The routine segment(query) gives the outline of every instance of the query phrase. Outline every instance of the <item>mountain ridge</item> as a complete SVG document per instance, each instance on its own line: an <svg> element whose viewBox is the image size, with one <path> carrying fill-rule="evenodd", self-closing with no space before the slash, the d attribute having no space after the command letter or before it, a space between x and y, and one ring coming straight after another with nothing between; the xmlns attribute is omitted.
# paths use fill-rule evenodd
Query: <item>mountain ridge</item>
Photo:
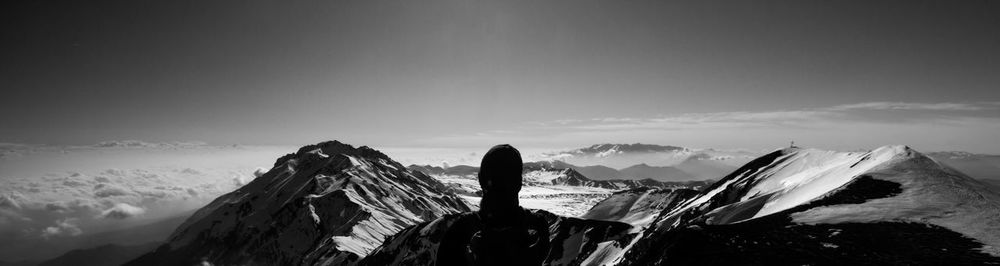
<svg viewBox="0 0 1000 266"><path fill-rule="evenodd" d="M655 265L664 263L713 264L744 263L765 264L834 262L841 263L897 263L934 262L971 263L1000 262L991 249L996 245L997 217L1000 196L988 191L977 181L944 167L906 146L885 146L866 153L843 153L797 148L780 149L752 161L673 210L665 210L647 230L612 261L619 265ZM894 241L908 241L907 245L893 245ZM708 256L705 249L714 251L715 256ZM759 254L751 258L738 254ZM966 190L975 192L968 198ZM870 242L859 242L863 236ZM870 240L878 235L879 241Z"/></svg>
<svg viewBox="0 0 1000 266"><path fill-rule="evenodd" d="M419 172L410 171L381 152L364 146L358 148L335 141L302 147L296 152L280 157L271 170L235 191L222 196L196 212L175 231L166 243L154 251L128 263L127 265L168 265L201 263L224 264L302 264L335 265L355 262L373 249L385 238L410 225L440 217L448 213L466 212L472 209L469 204L455 195L445 191L445 186L434 179Z"/></svg>

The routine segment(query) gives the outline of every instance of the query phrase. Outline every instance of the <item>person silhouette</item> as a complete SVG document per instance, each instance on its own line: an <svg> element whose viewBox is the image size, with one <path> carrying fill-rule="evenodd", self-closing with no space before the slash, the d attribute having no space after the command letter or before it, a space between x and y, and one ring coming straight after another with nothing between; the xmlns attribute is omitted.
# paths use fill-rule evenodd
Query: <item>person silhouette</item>
<svg viewBox="0 0 1000 266"><path fill-rule="evenodd" d="M482 198L479 211L463 214L446 232L439 247L436 260L438 265L540 265L545 261L549 248L548 223L540 217L534 215L519 206L518 196L522 183L523 165L519 151L510 145L504 144L492 147L483 157L478 175L479 182L482 190Z"/></svg>

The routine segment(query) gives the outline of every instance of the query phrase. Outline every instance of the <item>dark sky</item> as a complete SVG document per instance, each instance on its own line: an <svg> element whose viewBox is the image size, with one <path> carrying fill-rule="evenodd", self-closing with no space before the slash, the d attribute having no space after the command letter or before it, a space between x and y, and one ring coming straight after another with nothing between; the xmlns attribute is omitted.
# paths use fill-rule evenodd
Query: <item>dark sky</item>
<svg viewBox="0 0 1000 266"><path fill-rule="evenodd" d="M872 121L834 116L820 129L781 136L789 124L756 134L824 140L829 147L860 140L889 144L901 133L939 128L939 121L966 121L941 134L960 139L945 143L932 136L908 135L907 141L932 143L936 149L976 147L975 143L995 140L1000 98L1000 1L405 1L32 1L4 4L0 58L0 142L84 144L113 139L259 144L301 144L335 138L359 144L391 146L485 146L514 139L528 144L579 133L589 127L553 127L554 121L612 118L642 120L737 112L805 111L868 103L922 104L923 108L854 115L879 118ZM657 131L632 136L625 129L611 137L578 137L559 144L569 146L601 142L648 142L713 146L712 141ZM844 134L858 124L880 121L910 121L889 127L900 132L874 138ZM963 109L927 116L936 104L976 105L976 110ZM777 140L756 141L749 137L743 147L772 146ZM885 111L889 108L857 108L852 110Z"/></svg>

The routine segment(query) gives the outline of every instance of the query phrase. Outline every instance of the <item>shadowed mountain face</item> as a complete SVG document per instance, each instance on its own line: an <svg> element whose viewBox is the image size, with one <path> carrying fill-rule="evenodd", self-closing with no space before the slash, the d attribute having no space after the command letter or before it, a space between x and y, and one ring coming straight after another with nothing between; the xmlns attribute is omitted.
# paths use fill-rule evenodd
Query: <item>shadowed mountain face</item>
<svg viewBox="0 0 1000 266"><path fill-rule="evenodd" d="M303 147L298 152L280 157L270 171L239 189L222 196L198 211L176 230L166 243L153 252L132 261L127 265L190 265L206 262L218 265L338 265L351 263L368 254L386 237L396 233L408 226L441 217L446 214L471 211L469 204L453 194L445 192L445 185L422 173L408 170L382 153L367 147L357 148L333 141Z"/></svg>
<svg viewBox="0 0 1000 266"><path fill-rule="evenodd" d="M39 266L91 266L120 265L138 257L154 249L163 243L159 242L154 242L140 245L132 245L126 246L111 244L89 249L74 250L56 258L41 263Z"/></svg>
<svg viewBox="0 0 1000 266"><path fill-rule="evenodd" d="M532 210L531 215L541 218L549 224L550 248L543 265L591 265L594 261L590 258L601 257L596 252L603 250L602 245L622 245L631 241L635 234L629 232L630 226L626 224L617 222L589 220L557 216L541 210ZM454 223L459 220L459 215L450 215L439 219L414 226L403 231L389 239L369 256L360 262L361 265L436 265L438 260L439 256L458 256L462 254L438 254L438 248L441 240Z"/></svg>

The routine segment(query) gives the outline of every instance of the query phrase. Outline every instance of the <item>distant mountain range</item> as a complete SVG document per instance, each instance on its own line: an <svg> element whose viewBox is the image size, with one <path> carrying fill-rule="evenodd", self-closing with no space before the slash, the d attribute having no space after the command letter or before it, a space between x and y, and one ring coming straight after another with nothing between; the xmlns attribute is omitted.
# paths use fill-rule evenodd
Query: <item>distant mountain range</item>
<svg viewBox="0 0 1000 266"><path fill-rule="evenodd" d="M618 169L622 169L642 163L652 166L672 166L677 167L689 160L706 161L714 162L712 168L721 167L728 169L737 167L760 155L760 152L736 150L694 149L674 146L634 143L636 144L598 144L587 147L565 151L547 153L542 155L549 160L556 160L579 166L593 166L598 165ZM693 172L688 172L698 179L709 179L722 177L718 171L701 172L699 167L693 167ZM595 175L595 179L602 179Z"/></svg>
<svg viewBox="0 0 1000 266"><path fill-rule="evenodd" d="M546 157L567 165L588 177L596 180L650 178L661 181L672 181L718 179L764 153L742 150L694 149L675 146L637 143L633 144L598 144L568 151L547 153ZM957 151L931 152L925 155L977 179L1000 179L1000 155L977 154Z"/></svg>
<svg viewBox="0 0 1000 266"><path fill-rule="evenodd" d="M995 155L977 154L965 152L931 152L926 155L944 164L959 170L964 173L975 178L984 179L993 179L1000 180L1000 155Z"/></svg>
<svg viewBox="0 0 1000 266"><path fill-rule="evenodd" d="M541 175L540 172L553 172L552 175L561 175L561 179L553 177L542 182L546 185L563 185L599 187L611 189L626 189L644 186L659 187L672 187L679 184L696 183L706 183L695 179L688 173L674 167L655 167L642 164L619 170L602 166L587 166L581 167L559 161L539 161L524 163L525 182L538 182L530 177ZM458 176L465 176L474 179L480 168L472 166L459 165L446 168L427 165L409 165L408 169L422 172L429 175Z"/></svg>
<svg viewBox="0 0 1000 266"><path fill-rule="evenodd" d="M559 160L531 162L526 163L526 172L531 170L532 165L544 166L550 169L572 169L589 179L594 180L637 180L650 179L662 182L680 182L718 179L736 168L725 164L695 156L687 159L674 166L653 166L643 163L629 166L620 170L600 165L582 166L573 165ZM447 168L427 165L409 165L410 170L420 171L430 175L439 175L462 176L475 175L478 171L478 167L463 165L452 166Z"/></svg>

